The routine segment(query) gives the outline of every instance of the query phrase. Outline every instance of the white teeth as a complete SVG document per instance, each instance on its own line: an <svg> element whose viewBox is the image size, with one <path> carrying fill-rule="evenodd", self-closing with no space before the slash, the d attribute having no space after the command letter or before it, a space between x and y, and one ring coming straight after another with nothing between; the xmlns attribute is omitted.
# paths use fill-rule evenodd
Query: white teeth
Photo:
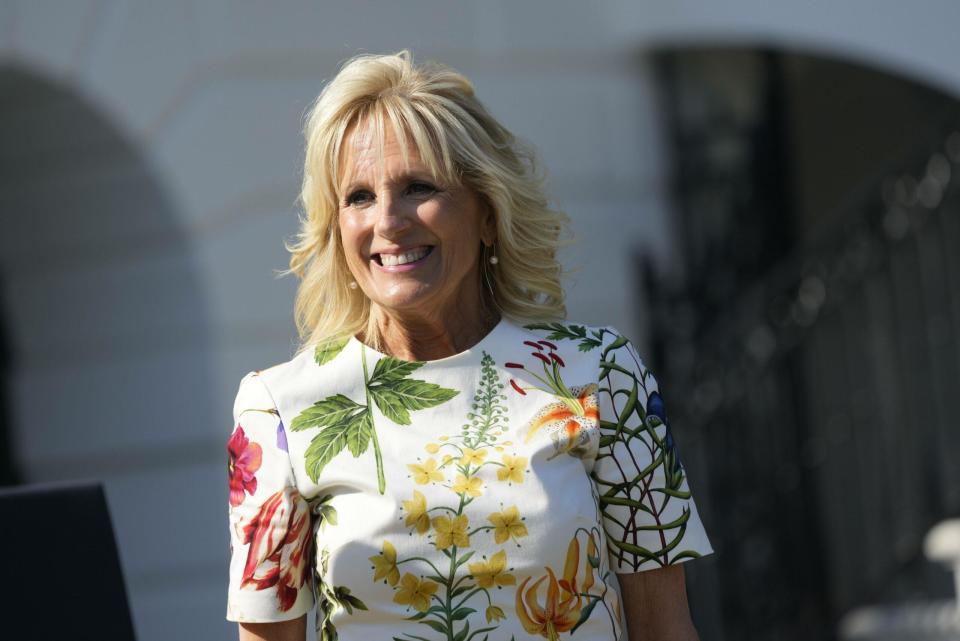
<svg viewBox="0 0 960 641"><path fill-rule="evenodd" d="M416 261L424 257L429 252L429 248L424 248L422 249L401 254L380 254L381 262L384 266L391 266L400 265Z"/></svg>

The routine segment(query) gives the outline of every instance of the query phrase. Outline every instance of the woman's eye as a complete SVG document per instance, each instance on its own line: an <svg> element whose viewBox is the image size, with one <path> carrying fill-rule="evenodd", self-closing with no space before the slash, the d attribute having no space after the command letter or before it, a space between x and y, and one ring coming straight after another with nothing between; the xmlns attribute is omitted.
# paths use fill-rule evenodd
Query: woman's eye
<svg viewBox="0 0 960 641"><path fill-rule="evenodd" d="M373 196L369 191L363 190L358 190L349 194L345 200L346 204L349 206L364 204L373 200Z"/></svg>
<svg viewBox="0 0 960 641"><path fill-rule="evenodd" d="M409 185L408 189L408 193L415 196L422 196L431 194L437 191L437 188L428 183L422 182L414 182Z"/></svg>

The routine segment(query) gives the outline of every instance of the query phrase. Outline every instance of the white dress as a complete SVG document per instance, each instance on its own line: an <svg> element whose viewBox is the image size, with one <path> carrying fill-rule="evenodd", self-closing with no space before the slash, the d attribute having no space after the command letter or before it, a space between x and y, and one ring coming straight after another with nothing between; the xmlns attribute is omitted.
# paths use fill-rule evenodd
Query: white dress
<svg viewBox="0 0 960 641"><path fill-rule="evenodd" d="M378 353L353 338L305 352L287 362L243 377L236 397L229 453L231 555L227 619L244 623L296 619L317 604L317 638L365 641L375 639L472 641L538 638L606 641L626 638L615 573L644 571L706 555L713 551L696 509L656 383L630 342L615 329L566 322L521 326L505 318L473 348L440 360L409 362Z"/></svg>

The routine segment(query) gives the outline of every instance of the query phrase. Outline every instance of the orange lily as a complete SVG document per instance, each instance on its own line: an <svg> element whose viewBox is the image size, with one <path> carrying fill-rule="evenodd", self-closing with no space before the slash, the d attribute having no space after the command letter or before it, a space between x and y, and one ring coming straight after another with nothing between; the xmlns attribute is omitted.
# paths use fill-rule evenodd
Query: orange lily
<svg viewBox="0 0 960 641"><path fill-rule="evenodd" d="M555 455L564 452L576 453L577 448L585 445L588 440L587 431L598 427L599 417L596 392L598 385L592 383L570 388L570 397L561 397L543 407L525 426L526 432L523 442L529 442L538 431L546 427L554 440L557 451Z"/></svg>
<svg viewBox="0 0 960 641"><path fill-rule="evenodd" d="M518 617L524 629L531 634L536 634L550 641L558 641L560 633L570 631L579 621L584 600L582 594L587 592L593 585L593 570L587 557L584 567L585 577L583 586L578 590L577 581L580 552L578 539L574 535L569 544L562 577L558 580L552 569L545 566L546 574L527 587L532 577L525 578L518 587L515 594L515 605ZM540 605L538 592L540 584L548 580L545 603ZM591 537L588 544L588 555L595 553L596 549Z"/></svg>

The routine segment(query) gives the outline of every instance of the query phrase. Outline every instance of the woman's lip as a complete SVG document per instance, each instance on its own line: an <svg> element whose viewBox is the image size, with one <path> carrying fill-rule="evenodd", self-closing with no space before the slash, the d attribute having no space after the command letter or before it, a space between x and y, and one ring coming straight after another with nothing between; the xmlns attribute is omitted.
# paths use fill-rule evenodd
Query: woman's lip
<svg viewBox="0 0 960 641"><path fill-rule="evenodd" d="M421 258L412 262L399 265L384 265L378 260L375 258L380 254L375 254L371 261L379 270L393 273L409 271L423 264L433 253L434 246L422 246L428 249L427 253ZM400 252L404 253L408 252Z"/></svg>

